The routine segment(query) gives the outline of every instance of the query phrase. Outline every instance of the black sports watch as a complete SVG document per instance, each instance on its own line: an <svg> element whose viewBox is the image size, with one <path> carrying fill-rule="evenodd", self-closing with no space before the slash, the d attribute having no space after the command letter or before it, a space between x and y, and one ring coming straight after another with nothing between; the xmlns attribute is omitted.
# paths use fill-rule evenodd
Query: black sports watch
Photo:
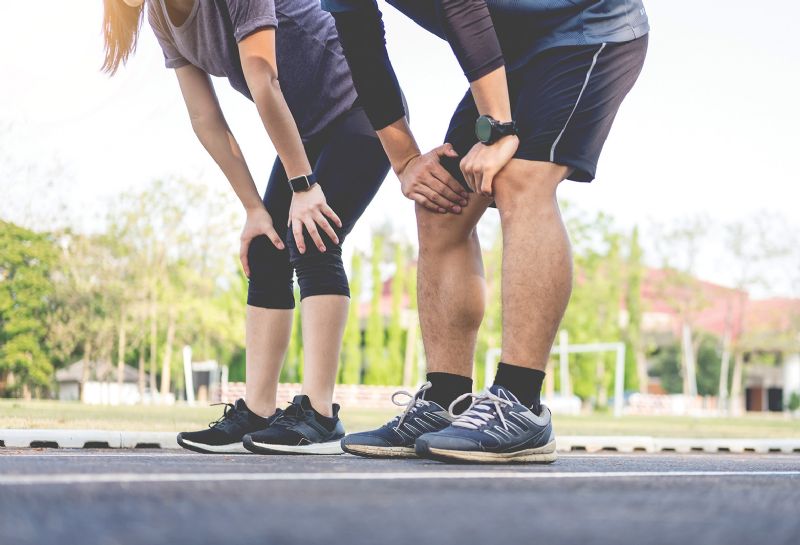
<svg viewBox="0 0 800 545"><path fill-rule="evenodd" d="M503 137L513 135L517 135L517 129L514 121L506 122L500 122L487 115L482 115L476 120L475 131L477 139L482 143L486 145L490 145L496 142Z"/></svg>
<svg viewBox="0 0 800 545"><path fill-rule="evenodd" d="M310 174L297 177L288 180L289 185L292 192L303 192L307 191L313 187L317 182L316 176L312 173Z"/></svg>

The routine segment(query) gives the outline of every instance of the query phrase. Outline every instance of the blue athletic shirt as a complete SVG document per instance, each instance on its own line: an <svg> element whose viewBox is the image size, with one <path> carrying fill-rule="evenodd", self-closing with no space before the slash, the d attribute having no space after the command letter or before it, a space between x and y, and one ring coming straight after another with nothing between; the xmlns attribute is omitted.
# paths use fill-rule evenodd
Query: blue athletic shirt
<svg viewBox="0 0 800 545"><path fill-rule="evenodd" d="M553 47L625 42L641 37L649 32L648 18L642 0L386 0L393 6L427 30L449 42L468 80L473 81L504 65L509 73L525 65L534 55ZM382 17L376 0L322 0L322 7L333 14L357 90L376 129L380 129L402 117L404 111L394 73L386 53Z"/></svg>

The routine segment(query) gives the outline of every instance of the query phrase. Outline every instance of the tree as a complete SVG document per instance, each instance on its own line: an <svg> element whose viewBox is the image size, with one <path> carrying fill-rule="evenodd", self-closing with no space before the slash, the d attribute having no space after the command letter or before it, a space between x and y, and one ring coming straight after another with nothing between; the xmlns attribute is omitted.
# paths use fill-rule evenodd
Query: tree
<svg viewBox="0 0 800 545"><path fill-rule="evenodd" d="M642 313L641 288L644 271L643 261L642 257L643 253L639 240L639 232L638 227L634 227L630 237L626 271L627 275L626 294L625 298L628 315L626 330L626 336L628 348L626 352L626 359L632 359L635 366L636 373L635 377L640 393L647 393L648 379L647 362L642 334ZM626 387L634 388L634 383L628 379L626 373ZM629 367L626 361L626 372Z"/></svg>
<svg viewBox="0 0 800 545"><path fill-rule="evenodd" d="M0 220L0 378L5 377L7 393L17 393L21 390L29 396L30 388L50 386L53 370L46 347L46 318L52 301L53 289L50 277L57 265L57 252L53 243L48 237Z"/></svg>
<svg viewBox="0 0 800 545"><path fill-rule="evenodd" d="M744 353L747 348L746 320L748 301L748 292L767 284L767 271L774 262L788 254L791 246L778 241L783 241L782 233L786 231L770 214L762 212L751 217L733 222L725 227L727 253L734 279L735 291L731 292L727 305L726 327L723 336L718 391L721 408L726 411L732 407L737 414L743 406L742 392L743 368L745 360ZM733 380L729 391L728 380L730 360L732 354L734 359ZM728 391L734 403L733 407L728 406Z"/></svg>
<svg viewBox="0 0 800 545"><path fill-rule="evenodd" d="M352 259L352 268L350 284L351 299L345 331L341 359L340 382L347 384L359 384L361 380L362 351L361 346L361 326L359 313L362 285L362 255L358 252L354 252Z"/></svg>
<svg viewBox="0 0 800 545"><path fill-rule="evenodd" d="M568 205L564 209L567 225L573 245L574 277L572 296L561 327L568 332L571 343L613 342L624 337L620 328L620 308L624 265L621 253L621 247L624 237L617 229L608 215L601 213L591 216ZM583 399L592 400L599 406L606 406L614 370L610 354L579 354L570 358L570 375L573 393Z"/></svg>
<svg viewBox="0 0 800 545"><path fill-rule="evenodd" d="M383 248L385 239L382 234L374 234L371 261L371 274L372 294L365 338L366 350L366 363L365 384L388 384L390 376L387 367L385 357L385 332L384 319L381 312L381 308L383 285L381 271L381 266L383 258Z"/></svg>
<svg viewBox="0 0 800 545"><path fill-rule="evenodd" d="M664 273L658 288L663 299L672 307L679 317L681 329L681 362L683 381L683 394L692 396L697 395L697 382L696 359L699 341L694 332L695 317L708 303L704 296L702 285L696 278L696 263L708 233L709 221L704 215L680 219L670 226L661 228L656 238L657 246L662 262Z"/></svg>
<svg viewBox="0 0 800 545"><path fill-rule="evenodd" d="M387 379L389 384L400 384L402 380L403 354L403 338L404 334L402 320L403 300L406 292L407 276L406 264L407 258L404 245L399 242L395 244L394 265L394 274L391 281L391 310L387 341Z"/></svg>

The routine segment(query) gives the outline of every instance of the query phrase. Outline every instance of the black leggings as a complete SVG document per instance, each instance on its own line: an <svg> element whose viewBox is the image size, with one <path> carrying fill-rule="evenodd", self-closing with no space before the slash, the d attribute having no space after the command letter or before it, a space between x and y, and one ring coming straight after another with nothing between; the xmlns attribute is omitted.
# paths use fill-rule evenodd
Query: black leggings
<svg viewBox="0 0 800 545"><path fill-rule="evenodd" d="M390 166L381 144L363 109L356 105L321 132L304 143L306 152L329 205L342 221L341 229L332 224L340 242L337 246L320 228L319 233L326 247L327 252L320 252L311 241L306 230L306 253L300 255L291 229L287 228L288 216L292 195L284 168L279 159L275 163L265 193L263 201L276 229L286 244L287 250L278 250L266 236L259 236L252 240L248 255L249 264L251 269L247 305L265 308L294 309L293 272L297 274L301 298L317 295L350 295L348 282L342 262L342 243L375 195L389 170Z"/></svg>

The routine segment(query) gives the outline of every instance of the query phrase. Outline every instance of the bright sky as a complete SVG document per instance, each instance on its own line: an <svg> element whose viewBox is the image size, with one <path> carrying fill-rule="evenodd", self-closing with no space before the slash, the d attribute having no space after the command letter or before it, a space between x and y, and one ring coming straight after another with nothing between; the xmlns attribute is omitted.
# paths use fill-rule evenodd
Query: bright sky
<svg viewBox="0 0 800 545"><path fill-rule="evenodd" d="M800 17L800 2L780 0L761 6L749 1L645 0L653 28L648 59L640 80L624 104L606 146L594 184L565 183L560 195L587 210L604 210L626 226L670 222L700 211L721 222L767 210L795 219L800 200L800 176L788 160L798 154L800 106L800 50L795 27ZM138 52L132 62L112 80L98 72L101 61L101 1L40 0L36 2L2 2L0 14L0 162L31 170L32 182L12 187L6 168L0 170L0 210L10 218L34 207L65 201L71 217L85 229L96 225L114 194L159 177L184 176L215 185L227 183L194 137L173 74L164 68L162 54L150 29L145 26ZM386 6L389 49L410 104L413 128L424 149L440 144L452 110L467 85L448 46ZM263 189L275 154L252 105L221 81L216 83L226 115L242 145L259 187ZM401 196L396 179L390 177L353 235L351 245L367 248L370 228L391 219L396 229L415 239L412 203ZM711 259L701 271L706 277L727 280ZM55 182L47 188L37 181L48 176Z"/></svg>

